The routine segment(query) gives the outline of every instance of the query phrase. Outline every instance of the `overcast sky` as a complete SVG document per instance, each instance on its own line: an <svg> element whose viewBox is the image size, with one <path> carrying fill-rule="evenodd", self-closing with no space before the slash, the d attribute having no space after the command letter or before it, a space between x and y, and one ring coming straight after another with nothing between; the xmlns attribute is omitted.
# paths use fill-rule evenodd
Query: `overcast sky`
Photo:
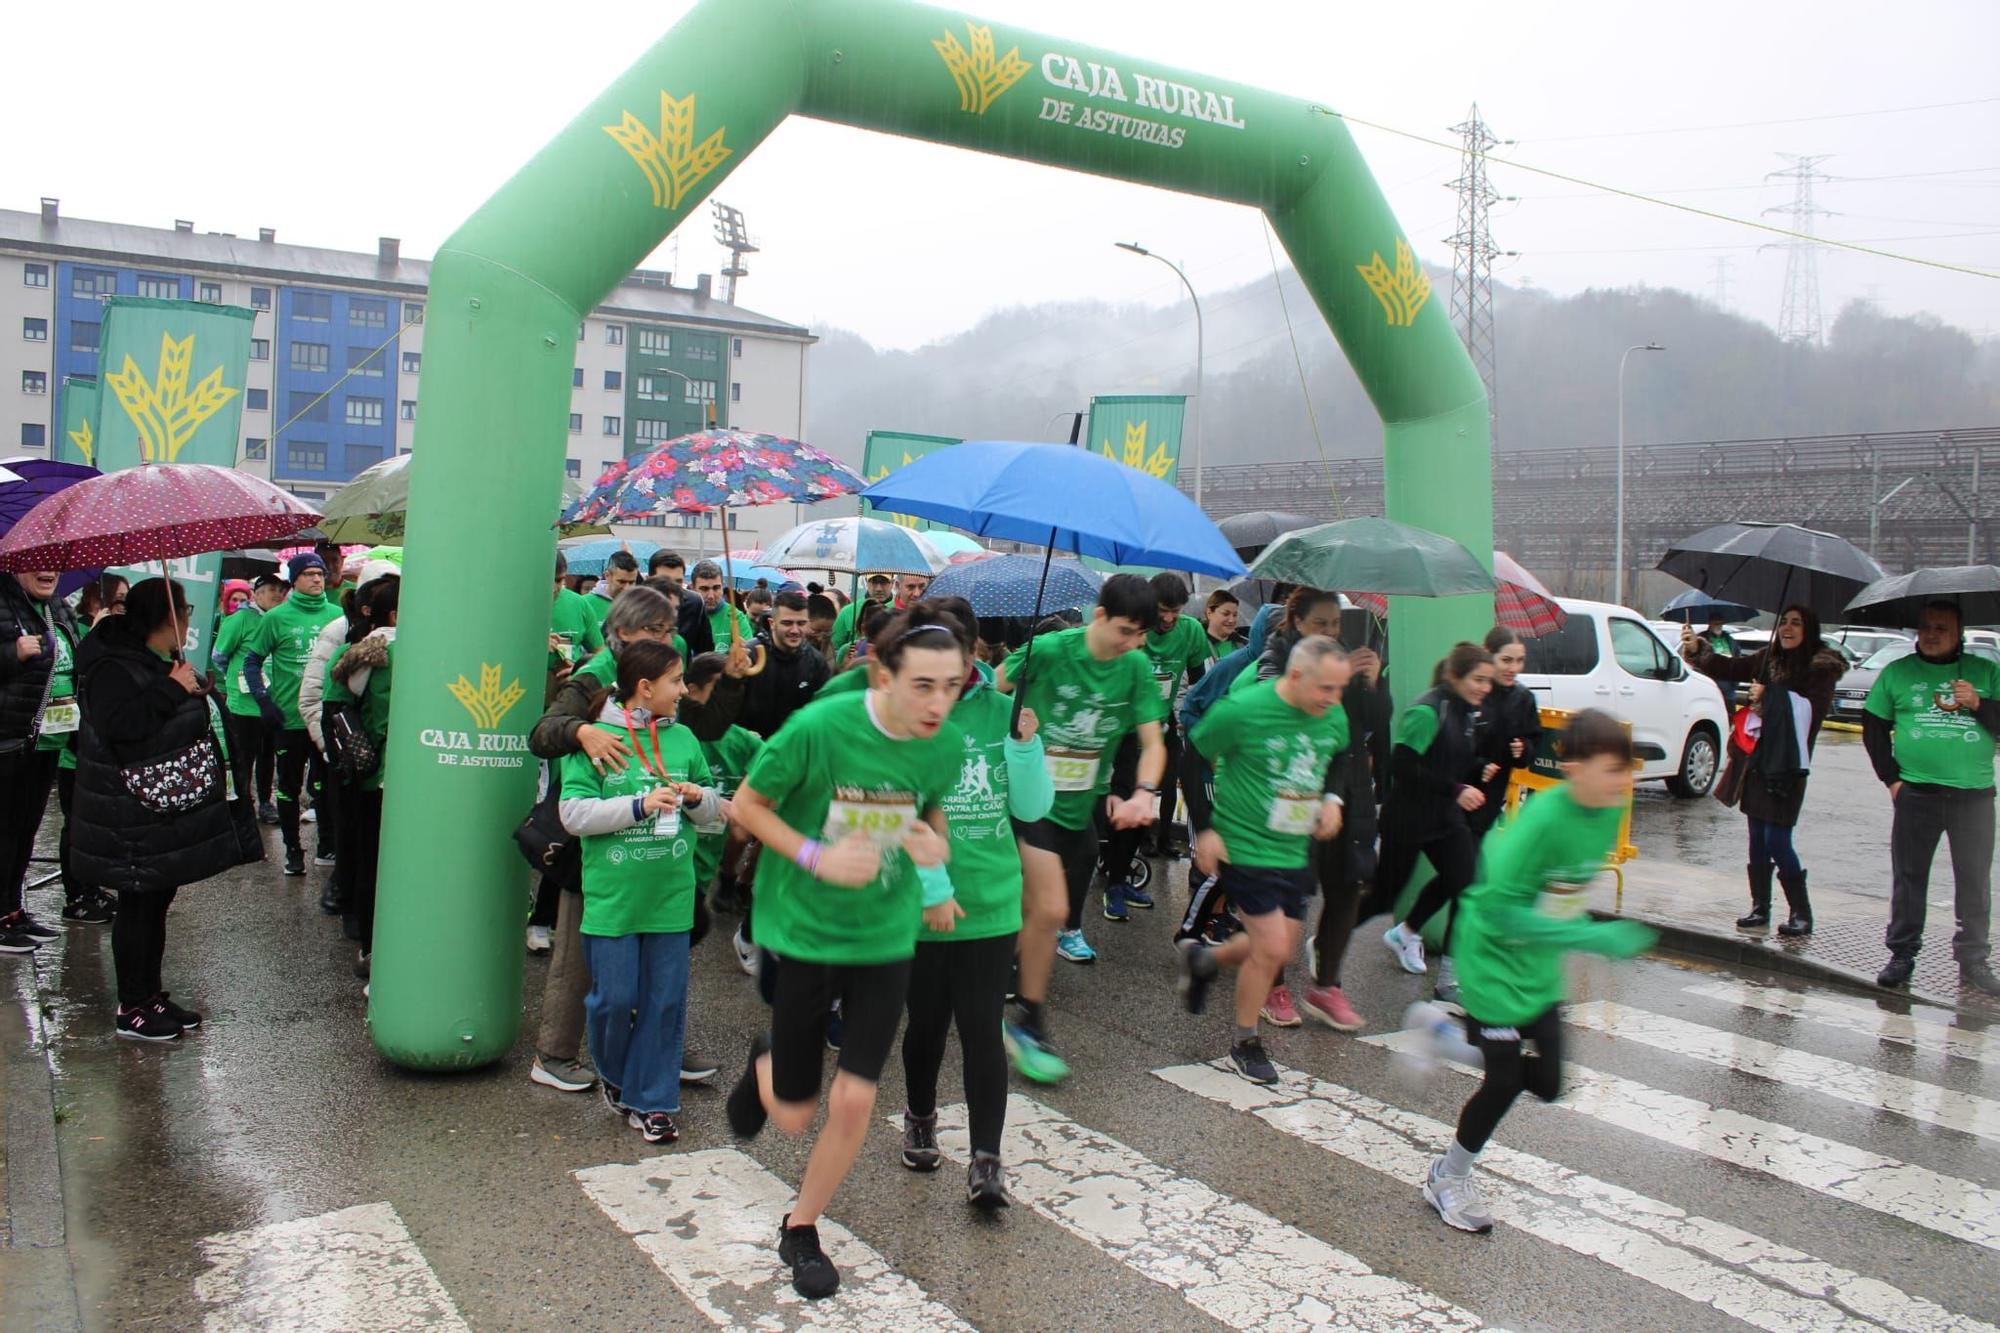
<svg viewBox="0 0 2000 1333"><path fill-rule="evenodd" d="M986 0L973 14L1316 100L1370 120L1444 138L1474 100L1520 162L1750 218L1790 200L1788 183L1762 183L1783 152L1825 154L1821 232L1931 259L2000 271L2000 4L1880 3L1334 3L1330 0ZM0 54L0 206L33 210L40 195L60 196L65 215L165 226L178 217L243 235L273 225L285 241L369 250L386 233L420 257L689 6L609 0L473 5L353 0L321 5L203 0L177 5L101 0L91 5L13 4ZM797 120L748 157L716 194L744 211L757 243L741 303L813 327L847 326L883 346L913 346L951 334L998 306L1060 298L1179 302L1172 274L1110 246L1131 238L1182 262L1205 293L1270 274L1259 217L1241 208ZM1496 166L1495 240L1509 251L1494 276L1564 294L1593 286L1666 285L1714 294L1717 259L1727 259L1727 305L1775 324L1785 259L1760 233ZM1848 300L1871 297L1891 312L1929 311L1985 335L2000 334L2000 281L1822 248L1817 261L1827 322ZM1360 128L1354 132L1420 256L1448 265L1456 155ZM704 210L652 262L688 274L722 267Z"/></svg>

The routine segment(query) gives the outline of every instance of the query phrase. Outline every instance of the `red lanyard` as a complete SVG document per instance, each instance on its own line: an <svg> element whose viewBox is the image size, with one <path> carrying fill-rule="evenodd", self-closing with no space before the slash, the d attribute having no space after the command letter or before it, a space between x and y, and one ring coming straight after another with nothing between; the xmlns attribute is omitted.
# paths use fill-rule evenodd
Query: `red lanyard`
<svg viewBox="0 0 2000 1333"><path fill-rule="evenodd" d="M654 744L651 761L631 725L629 711L624 718L624 724L633 747L637 751L642 769L657 776L668 785L678 785L668 772L661 755L656 718L649 722L648 734Z"/></svg>

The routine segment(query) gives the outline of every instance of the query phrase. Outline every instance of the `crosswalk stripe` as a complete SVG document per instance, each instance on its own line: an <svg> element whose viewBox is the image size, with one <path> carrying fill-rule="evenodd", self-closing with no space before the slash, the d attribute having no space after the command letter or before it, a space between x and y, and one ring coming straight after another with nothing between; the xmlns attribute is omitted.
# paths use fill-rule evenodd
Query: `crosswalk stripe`
<svg viewBox="0 0 2000 1333"><path fill-rule="evenodd" d="M278 1327L310 1333L358 1329L425 1328L453 1333L469 1328L390 1203L380 1202L204 1238L199 1245L210 1268L193 1283L208 1333Z"/></svg>
<svg viewBox="0 0 2000 1333"><path fill-rule="evenodd" d="M1142 1275L1179 1293L1189 1304L1234 1329L1308 1329L1321 1327L1471 1329L1483 1326L1476 1316L1401 1280L1373 1272L1365 1263L1311 1235L1152 1162L1131 1148L1017 1093L1010 1096L1003 1151L1015 1200ZM971 1155L963 1104L939 1109L940 1148L961 1164Z"/></svg>
<svg viewBox="0 0 2000 1333"><path fill-rule="evenodd" d="M1748 981L1726 981L1686 986L1684 993L1796 1019L1926 1052L1991 1065L2000 1065L2000 1042L1989 1042L1988 1033L1953 1026L1943 1013L1913 1008L1908 1013L1882 1009L1872 1004L1810 992L1800 992Z"/></svg>
<svg viewBox="0 0 2000 1333"><path fill-rule="evenodd" d="M1564 1063L1565 1095L1552 1106L1753 1171L1987 1248L2000 1250L2000 1191L1618 1076ZM1401 1032L1362 1038L1363 1042L1393 1050L1422 1050L1425 1044L1419 1034ZM1454 1065L1457 1072L1476 1076L1478 1071Z"/></svg>
<svg viewBox="0 0 2000 1333"><path fill-rule="evenodd" d="M1730 1225L1700 1216L1530 1154L1492 1144L1481 1158L1481 1183L1496 1220L1762 1328L1777 1330L1891 1327L1909 1333L1994 1331L1993 1326L1960 1317L1932 1302ZM1285 1071L1279 1087L1255 1086L1216 1065L1190 1065L1154 1070L1156 1077L1199 1096L1255 1115L1282 1132L1418 1188L1431 1158L1451 1140L1453 1127L1296 1071Z"/></svg>
<svg viewBox="0 0 2000 1333"><path fill-rule="evenodd" d="M909 1279L891 1270L885 1258L838 1223L822 1216L817 1223L823 1247L842 1275L838 1296L811 1303L797 1295L777 1254L778 1223L795 1195L791 1187L750 1157L735 1149L711 1149L585 1169L573 1173L591 1199L713 1323L719 1326L765 1329L817 1328L963 1330L971 1327Z"/></svg>
<svg viewBox="0 0 2000 1333"><path fill-rule="evenodd" d="M1565 1007L1563 1016L1566 1023L1738 1072L1759 1076L1871 1109L1891 1112L1922 1122L1992 1140L2000 1140L2000 1102L1917 1080L1609 1001L1594 1001Z"/></svg>

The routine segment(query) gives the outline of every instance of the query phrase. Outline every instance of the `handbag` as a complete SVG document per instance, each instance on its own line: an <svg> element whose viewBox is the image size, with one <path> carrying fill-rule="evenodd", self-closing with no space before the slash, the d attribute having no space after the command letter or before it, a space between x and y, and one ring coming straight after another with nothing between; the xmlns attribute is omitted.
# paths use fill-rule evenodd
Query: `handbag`
<svg viewBox="0 0 2000 1333"><path fill-rule="evenodd" d="M159 815L182 815L223 798L222 757L212 735L205 735L190 745L160 760L119 768L119 778L127 793L151 813Z"/></svg>
<svg viewBox="0 0 2000 1333"><path fill-rule="evenodd" d="M351 785L364 781L378 770L381 758L379 747L364 726L357 706L345 701L322 704L322 737L327 758L341 780Z"/></svg>
<svg viewBox="0 0 2000 1333"><path fill-rule="evenodd" d="M560 888L574 892L581 892L581 841L562 826L559 810L560 783L551 781L544 796L540 797L514 831L514 838L524 857L532 868L557 883Z"/></svg>

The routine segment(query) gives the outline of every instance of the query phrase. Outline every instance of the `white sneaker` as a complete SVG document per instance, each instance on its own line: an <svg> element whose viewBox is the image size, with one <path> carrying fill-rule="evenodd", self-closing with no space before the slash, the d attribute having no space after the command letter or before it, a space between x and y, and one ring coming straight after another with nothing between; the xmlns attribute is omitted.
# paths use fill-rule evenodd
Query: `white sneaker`
<svg viewBox="0 0 2000 1333"><path fill-rule="evenodd" d="M1483 1069L1484 1053L1467 1039L1464 1021L1449 1010L1434 1002L1418 1001L1409 1006L1405 1014L1405 1029L1422 1035L1423 1043L1423 1058L1433 1062L1451 1062Z"/></svg>
<svg viewBox="0 0 2000 1333"><path fill-rule="evenodd" d="M1384 932L1383 941L1396 954L1399 965L1408 973L1422 975L1427 971L1423 943L1421 936L1406 929L1400 922Z"/></svg>
<svg viewBox="0 0 2000 1333"><path fill-rule="evenodd" d="M552 950L552 931L546 926L529 925L526 930L526 948L530 954L546 954Z"/></svg>
<svg viewBox="0 0 2000 1333"><path fill-rule="evenodd" d="M740 969L747 975L755 977L757 971L759 947L744 938L740 925L732 936L732 944Z"/></svg>
<svg viewBox="0 0 2000 1333"><path fill-rule="evenodd" d="M1435 995L1440 1002L1456 1006L1458 1002L1458 986L1454 965L1450 956L1439 958Z"/></svg>
<svg viewBox="0 0 2000 1333"><path fill-rule="evenodd" d="M317 812L316 807L307 807L301 813L299 822L308 824L317 823Z"/></svg>
<svg viewBox="0 0 2000 1333"><path fill-rule="evenodd" d="M1444 1174L1441 1170L1444 1160L1441 1156L1430 1163L1423 1189L1423 1195L1450 1227L1473 1233L1483 1233L1492 1231L1494 1220L1472 1175L1456 1176Z"/></svg>

